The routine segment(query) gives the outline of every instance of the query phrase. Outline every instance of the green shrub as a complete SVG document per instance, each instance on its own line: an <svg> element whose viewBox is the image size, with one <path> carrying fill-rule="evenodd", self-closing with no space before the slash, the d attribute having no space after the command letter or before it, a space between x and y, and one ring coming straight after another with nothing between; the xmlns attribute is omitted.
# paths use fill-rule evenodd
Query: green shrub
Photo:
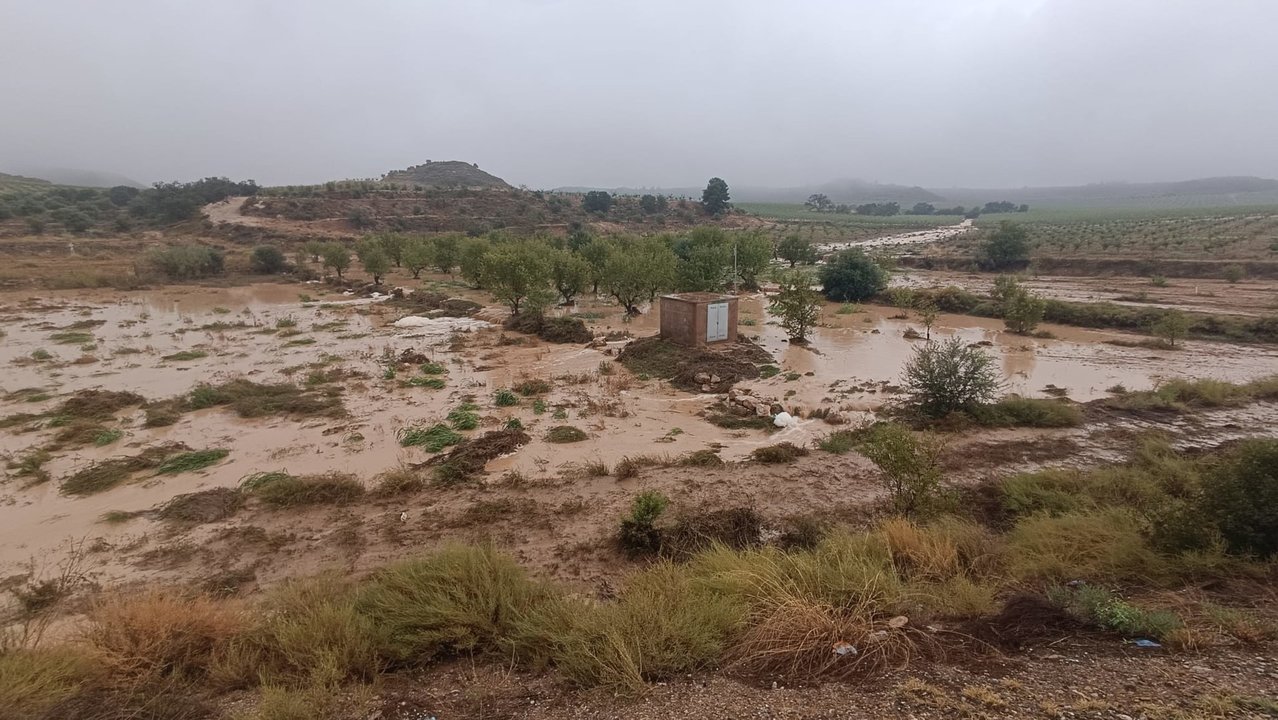
<svg viewBox="0 0 1278 720"><path fill-rule="evenodd" d="M619 546L629 555L633 557L658 553L661 545L661 534L655 523L669 505L669 499L658 491L645 491L635 496L632 502L631 514L622 519L617 538Z"/></svg>
<svg viewBox="0 0 1278 720"><path fill-rule="evenodd" d="M254 272L266 274L276 274L286 271L288 264L284 253L274 246L262 245L254 248L251 253L250 260L250 266Z"/></svg>
<svg viewBox="0 0 1278 720"><path fill-rule="evenodd" d="M924 414L934 417L940 417L972 408L992 399L1002 384L1001 376L994 364L994 358L980 349L966 345L961 339L955 337L941 342L930 342L916 349L914 355L906 364L904 385L911 402Z"/></svg>
<svg viewBox="0 0 1278 720"><path fill-rule="evenodd" d="M1202 495L1197 501L1197 511L1202 520L1217 529L1231 552L1268 558L1278 554L1278 475L1278 441L1270 439L1257 439L1244 442L1217 466L1207 473L1202 482Z"/></svg>
<svg viewBox="0 0 1278 720"><path fill-rule="evenodd" d="M143 262L151 269L171 279L194 279L221 274L224 269L224 257L220 249L199 245L187 245L153 249L146 252L143 257Z"/></svg>
<svg viewBox="0 0 1278 720"><path fill-rule="evenodd" d="M897 511L905 513L924 511L939 499L942 474L939 459L939 448L932 439L916 437L907 427L894 423L879 423L862 431L856 445L857 450L875 463L882 472L890 500Z"/></svg>
<svg viewBox="0 0 1278 720"><path fill-rule="evenodd" d="M499 389L494 396L494 402L499 407L508 407L518 405L519 400L515 393L508 389Z"/></svg>
<svg viewBox="0 0 1278 720"><path fill-rule="evenodd" d="M1084 621L1127 637L1142 637L1165 640L1184 625L1179 618L1172 612L1146 610L1125 601L1105 589L1090 585L1083 585L1072 591L1064 588L1054 589L1048 596Z"/></svg>
<svg viewBox="0 0 1278 720"><path fill-rule="evenodd" d="M837 302L858 302L869 298L881 292L887 286L887 274L878 263L858 249L840 251L819 268L818 275L822 285L822 291L828 299Z"/></svg>

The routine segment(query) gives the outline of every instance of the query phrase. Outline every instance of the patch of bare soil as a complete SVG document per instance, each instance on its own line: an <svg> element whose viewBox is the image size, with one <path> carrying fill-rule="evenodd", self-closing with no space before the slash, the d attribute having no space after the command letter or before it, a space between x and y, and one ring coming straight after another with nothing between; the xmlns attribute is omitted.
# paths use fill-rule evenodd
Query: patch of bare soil
<svg viewBox="0 0 1278 720"><path fill-rule="evenodd" d="M1193 657L1138 649L1105 639L1078 636L1052 645L1040 644L1011 655L994 654L953 663L913 665L851 683L805 685L739 680L722 674L695 674L655 684L641 697L577 691L557 681L553 675L511 671L501 666L466 658L425 671L390 677L368 702L344 717L378 717L387 720L420 720L427 717L508 720L735 720L750 718L781 720L916 718L1072 718L1094 720L1121 718L1176 718L1185 720L1271 717L1277 660L1265 655L1271 648L1222 648Z"/></svg>
<svg viewBox="0 0 1278 720"><path fill-rule="evenodd" d="M635 340L627 344L616 359L634 373L668 379L673 386L692 392L724 393L738 382L759 377L758 365L774 362L772 356L765 350L749 340L742 339L730 345L687 347L654 336Z"/></svg>

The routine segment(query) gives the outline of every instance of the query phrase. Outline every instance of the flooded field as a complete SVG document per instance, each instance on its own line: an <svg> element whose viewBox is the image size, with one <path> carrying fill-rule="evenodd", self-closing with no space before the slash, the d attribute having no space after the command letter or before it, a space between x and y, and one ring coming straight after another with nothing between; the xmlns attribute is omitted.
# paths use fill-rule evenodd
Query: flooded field
<svg viewBox="0 0 1278 720"><path fill-rule="evenodd" d="M0 416L50 413L72 392L93 389L134 392L151 402L189 393L196 385L245 378L259 382L340 387L345 417L241 417L220 406L186 412L169 427L146 427L143 408L124 408L111 422L113 440L57 451L44 466L50 480L32 485L13 475L0 489L0 574L17 572L22 564L78 540L156 551L171 531L145 513L179 494L237 485L254 473L284 471L296 475L342 472L368 483L380 473L427 460L429 453L398 441L403 428L431 426L466 401L478 405L480 432L517 419L533 439L527 446L487 464L489 484L511 478L552 484L590 462L611 466L629 456L658 454L672 457L714 446L724 460L741 460L757 447L781 441L808 444L831 431L822 420L808 419L774 433L723 430L701 416L720 396L679 392L664 382L633 376L614 360L625 338L656 334L659 319L653 311L628 321L611 305L589 302L573 309L590 317L593 331L622 339L592 345L554 344L499 329L505 310L487 306L473 317L400 321L407 312L375 298L360 298L307 284L263 284L221 289L173 288L133 292L79 291L32 296L0 296L1 363L4 368ZM1152 387L1161 377L1207 377L1243 381L1274 372L1278 352L1269 347L1190 342L1177 352L1126 348L1104 344L1121 334L1048 326L1055 339L1038 339L1005 333L999 321L943 314L932 330L934 338L955 335L997 356L1009 392L1035 397L1064 393L1078 402L1100 398L1115 384L1134 390ZM759 397L773 399L800 417L815 408L836 410L852 423L895 400L903 365L920 341L903 337L918 322L877 306L827 306L808 346L793 346L767 316L764 296L742 297L739 332L755 340L776 359L777 375L740 384ZM59 492L60 481L96 461L135 453L162 443L228 451L224 459L202 470L171 475L144 473L104 492L76 497ZM0 431L0 451L13 463L45 444L57 431L55 423L34 421ZM408 385L409 376L389 370L406 351L443 367L443 388ZM522 396L514 407L496 405L493 393L533 378L551 383L542 400ZM614 479L576 480L573 493L618 494ZM551 443L545 438L549 428L569 424L587 433L581 442ZM115 556L103 570L131 578L138 570ZM437 287L483 302L483 296L438 277ZM821 496L823 502L848 501L855 489ZM671 482L691 482L705 473L691 470ZM103 522L108 512L132 518L125 522ZM562 491L546 490L547 501L568 498ZM206 529L187 533L183 542L199 541Z"/></svg>
<svg viewBox="0 0 1278 720"><path fill-rule="evenodd" d="M1213 279L1172 278L1164 279L1155 284L1149 278L1128 276L1098 277L1071 277L1033 276L1025 279L1024 285L1041 296L1072 302L1108 302L1137 307L1177 308L1185 311L1255 317L1270 315L1278 311L1278 282L1260 279L1250 279L1236 283ZM956 285L978 294L984 294L992 288L993 276L979 273L911 270L897 275L894 282L905 286L923 288Z"/></svg>

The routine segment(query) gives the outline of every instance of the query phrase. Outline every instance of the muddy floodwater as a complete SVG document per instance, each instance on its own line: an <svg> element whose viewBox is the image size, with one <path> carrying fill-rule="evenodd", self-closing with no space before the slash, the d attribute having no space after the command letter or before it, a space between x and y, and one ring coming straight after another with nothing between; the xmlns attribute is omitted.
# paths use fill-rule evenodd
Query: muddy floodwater
<svg viewBox="0 0 1278 720"><path fill-rule="evenodd" d="M145 428L142 409L125 409L113 423L124 435L112 444L60 450L44 465L52 479L30 487L9 469L0 488L0 576L16 572L30 558L48 557L69 541L102 539L117 546L164 541L164 527L144 516L119 525L102 522L104 513L149 511L180 493L237 485L251 473L280 470L299 475L340 470L369 483L380 472L431 457L419 448L401 447L396 434L405 427L432 425L469 397L480 407L482 432L517 417L534 440L516 452L488 463L490 481L512 471L530 479L553 478L589 460L612 464L629 455L680 454L717 445L724 460L741 459L756 447L784 440L809 443L831 429L817 419L774 433L722 430L699 416L718 396L677 392L661 381L634 377L613 360L624 339L599 347L549 343L499 329L506 311L489 306L472 318L441 318L402 328L393 324L406 313L378 299L349 296L313 284L263 284L221 289L173 288L132 292L79 291L41 295L0 294L0 416L51 411L70 392L94 388L132 391L154 401L187 393L196 385L243 377L262 383L301 382L317 369L340 369L345 418L241 418L221 407L189 412L169 427ZM1056 339L1036 339L1005 333L999 321L942 314L931 334L982 344L999 361L1008 391L1038 397L1053 387L1079 402L1101 397L1115 384L1139 390L1171 377L1207 377L1239 381L1270 374L1278 367L1278 352L1269 347L1193 342L1174 352L1105 345L1123 334L1046 326ZM908 328L926 332L915 318L895 318L892 308L828 305L807 346L791 345L765 312L766 298L755 294L741 299L740 332L756 340L777 359L778 375L745 383L756 395L771 397L792 409L837 408L853 420L895 400L903 365L921 341L903 337ZM59 481L95 460L135 453L163 441L230 450L225 460L202 471L162 476L143 475L112 489L81 498L59 494ZM412 387L387 374L388 361L408 349L446 367L445 388ZM612 305L591 301L577 308L597 333L656 334L655 311L626 322ZM0 430L0 450L10 462L43 445L55 431L25 424ZM492 393L530 378L552 381L544 406L524 397L516 407L496 407ZM574 424L590 436L583 442L557 445L544 440L548 428ZM436 287L486 303L488 298L439 277ZM134 571L105 564L103 569L124 578Z"/></svg>

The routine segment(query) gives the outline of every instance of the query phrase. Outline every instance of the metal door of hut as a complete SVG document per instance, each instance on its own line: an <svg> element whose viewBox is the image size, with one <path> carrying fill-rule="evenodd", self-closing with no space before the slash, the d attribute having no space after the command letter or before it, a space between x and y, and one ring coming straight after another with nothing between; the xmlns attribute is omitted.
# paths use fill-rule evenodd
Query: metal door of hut
<svg viewBox="0 0 1278 720"><path fill-rule="evenodd" d="M725 302L713 303L707 305L707 333L706 338L707 342L726 340L728 336L729 305Z"/></svg>

